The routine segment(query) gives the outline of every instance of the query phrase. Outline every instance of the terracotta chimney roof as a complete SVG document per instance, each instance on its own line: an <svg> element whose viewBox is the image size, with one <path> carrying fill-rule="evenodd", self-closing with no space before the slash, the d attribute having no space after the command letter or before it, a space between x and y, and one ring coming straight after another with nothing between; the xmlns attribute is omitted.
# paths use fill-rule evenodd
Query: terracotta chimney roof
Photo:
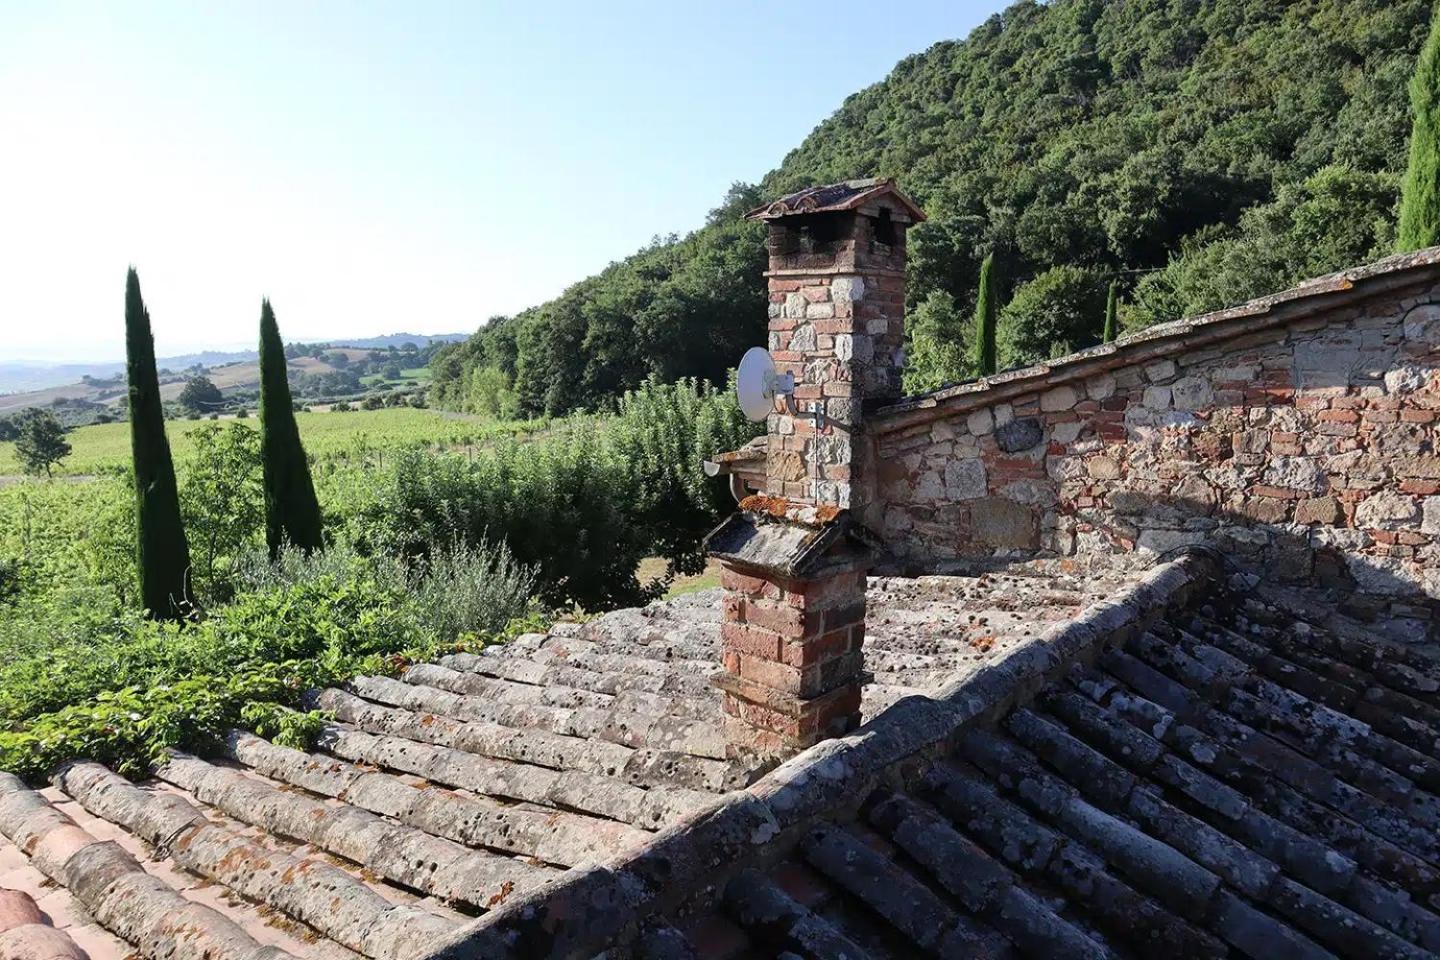
<svg viewBox="0 0 1440 960"><path fill-rule="evenodd" d="M865 178L809 188L787 195L747 213L744 219L757 220L773 220L787 216L852 210L884 197L891 198L903 207L913 223L926 221L926 215L914 202L899 190L892 178Z"/></svg>

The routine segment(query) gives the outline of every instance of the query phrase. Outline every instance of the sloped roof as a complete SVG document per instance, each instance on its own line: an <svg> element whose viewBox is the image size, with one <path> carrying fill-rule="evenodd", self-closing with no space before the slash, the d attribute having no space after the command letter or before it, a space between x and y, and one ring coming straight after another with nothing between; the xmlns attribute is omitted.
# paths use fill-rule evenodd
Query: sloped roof
<svg viewBox="0 0 1440 960"><path fill-rule="evenodd" d="M774 220L788 216L853 210L884 198L893 200L903 208L914 223L926 220L924 212L898 188L892 178L866 178L807 188L772 201L747 213L744 219L761 220Z"/></svg>
<svg viewBox="0 0 1440 960"><path fill-rule="evenodd" d="M701 810L760 773L725 759L720 694L710 681L719 670L720 592L712 590L529 635L486 651L413 666L400 678L362 677L317 699L336 715L313 751L297 750L236 730L218 757L173 756L151 781L133 785L96 763L72 764L42 791L0 774L0 892L0 941L5 944L6 907L28 895L55 921L53 940L71 936L96 959L205 956L218 960L352 960L358 956L410 960L464 928L470 918L651 842L659 830ZM1027 639L1037 622L1067 618L1108 586L1072 575L1031 579L1008 576L874 581L863 715L870 716L966 667L977 670Z"/></svg>
<svg viewBox="0 0 1440 960"><path fill-rule="evenodd" d="M943 387L887 404L876 411L870 425L881 431L898 429L927 419L997 402L1007 397L1057 386L1090 377L1117 367L1163 358L1244 335L1407 285L1424 276L1434 276L1440 263L1440 246L1392 257L1309 280L1289 289L1217 311L1151 327L1120 337L1112 343L1101 344L1050 360Z"/></svg>
<svg viewBox="0 0 1440 960"><path fill-rule="evenodd" d="M544 896L506 906L434 958L592 955L610 943L629 942L640 957L950 957L1430 957L1440 953L1440 666L1434 654L1372 640L1362 627L1322 607L1320 622L1297 619L1297 609L1222 581L1218 557L1192 550L1010 657L933 694L905 699L848 737L820 744L629 857L572 877Z"/></svg>

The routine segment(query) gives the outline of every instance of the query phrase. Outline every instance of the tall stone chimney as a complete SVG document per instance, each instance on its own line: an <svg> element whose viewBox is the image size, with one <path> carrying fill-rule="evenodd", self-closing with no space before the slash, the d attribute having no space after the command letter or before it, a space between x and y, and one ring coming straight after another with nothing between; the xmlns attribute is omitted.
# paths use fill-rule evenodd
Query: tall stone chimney
<svg viewBox="0 0 1440 960"><path fill-rule="evenodd" d="M865 411L902 395L905 231L925 215L888 180L869 179L812 188L783 198L746 216L768 222L769 349L779 372L794 374L794 396L779 403L767 422L765 495L745 498L736 513L707 537L707 548L723 567L722 673L715 682L723 689L727 750L758 769L860 724L867 576L871 560L863 528L851 519L875 501L875 474L863 428Z"/></svg>
<svg viewBox="0 0 1440 960"><path fill-rule="evenodd" d="M807 189L782 198L747 215L768 224L769 349L779 371L795 375L794 403L769 417L766 492L789 500L837 506L861 515L874 496L874 468L867 460L862 433L865 410L899 398L904 357L904 303L907 229L926 217L889 179L865 179Z"/></svg>

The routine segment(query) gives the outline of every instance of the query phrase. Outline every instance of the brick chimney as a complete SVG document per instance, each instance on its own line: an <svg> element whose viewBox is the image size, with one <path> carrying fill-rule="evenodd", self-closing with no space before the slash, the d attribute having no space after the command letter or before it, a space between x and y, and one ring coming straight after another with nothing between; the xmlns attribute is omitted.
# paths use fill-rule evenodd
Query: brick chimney
<svg viewBox="0 0 1440 960"><path fill-rule="evenodd" d="M869 550L855 536L847 512L827 506L798 505L779 497L753 496L741 501L741 509L707 537L706 550L722 562L722 655L724 671L714 682L723 690L727 752L758 772L821 740L846 733L860 724L866 575L871 562Z"/></svg>
<svg viewBox="0 0 1440 960"><path fill-rule="evenodd" d="M722 651L725 671L716 681L723 691L728 751L759 769L860 724L866 580L871 558L863 529L852 519L876 502L874 472L863 427L865 410L901 397L906 230L925 215L888 180L870 179L813 188L785 197L746 215L768 223L769 350L779 372L794 374L794 397L779 403L767 422L765 495L745 498L740 510L707 537L707 550L721 561L724 596Z"/></svg>
<svg viewBox="0 0 1440 960"><path fill-rule="evenodd" d="M769 417L766 493L796 501L835 505L861 515L874 497L874 470L869 463L862 433L864 410L900 398L904 354L904 314L906 230L925 218L923 212L897 189L892 180L867 179L811 188L785 197L746 215L768 224L769 348L778 370L795 375L794 405ZM817 407L824 417L818 422L810 415Z"/></svg>

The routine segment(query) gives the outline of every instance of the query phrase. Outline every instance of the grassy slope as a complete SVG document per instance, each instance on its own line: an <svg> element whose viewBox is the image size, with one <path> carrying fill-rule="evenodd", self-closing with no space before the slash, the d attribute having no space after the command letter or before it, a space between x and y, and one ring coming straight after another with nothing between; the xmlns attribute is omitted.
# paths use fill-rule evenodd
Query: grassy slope
<svg viewBox="0 0 1440 960"><path fill-rule="evenodd" d="M429 410L399 407L346 413L313 412L296 414L303 440L311 457L321 458L354 448L362 439L370 448L389 448L419 444L460 444L515 430L512 425ZM105 467L127 465L130 457L129 423L110 423L77 428L67 436L74 450L57 471L63 474L89 474ZM192 452L189 434L212 421L206 420L167 421L167 430L176 460L187 460ZM0 443L0 476L20 474L22 469L14 454L14 443ZM258 429L258 419L243 421Z"/></svg>

